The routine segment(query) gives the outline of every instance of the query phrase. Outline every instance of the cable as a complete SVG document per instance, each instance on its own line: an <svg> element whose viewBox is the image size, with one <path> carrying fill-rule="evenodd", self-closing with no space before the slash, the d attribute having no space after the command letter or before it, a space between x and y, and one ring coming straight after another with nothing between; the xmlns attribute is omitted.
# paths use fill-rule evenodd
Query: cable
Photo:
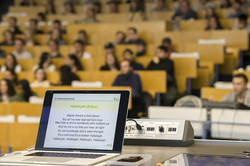
<svg viewBox="0 0 250 166"><path fill-rule="evenodd" d="M142 130L142 126L139 124L138 123L136 120L132 119L128 119L125 121L131 121L135 122L136 126L137 131L138 130Z"/></svg>

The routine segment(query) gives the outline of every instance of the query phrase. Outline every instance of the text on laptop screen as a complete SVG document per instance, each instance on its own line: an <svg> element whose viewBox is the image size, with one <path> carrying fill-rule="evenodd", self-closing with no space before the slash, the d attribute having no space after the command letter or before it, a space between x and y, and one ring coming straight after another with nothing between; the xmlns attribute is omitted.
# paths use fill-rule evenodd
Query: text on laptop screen
<svg viewBox="0 0 250 166"><path fill-rule="evenodd" d="M46 134L44 144L44 148L64 148L83 149L87 149L112 150L113 148L116 126L119 106L120 100L120 94L54 94L52 99L52 103L50 112Z"/></svg>

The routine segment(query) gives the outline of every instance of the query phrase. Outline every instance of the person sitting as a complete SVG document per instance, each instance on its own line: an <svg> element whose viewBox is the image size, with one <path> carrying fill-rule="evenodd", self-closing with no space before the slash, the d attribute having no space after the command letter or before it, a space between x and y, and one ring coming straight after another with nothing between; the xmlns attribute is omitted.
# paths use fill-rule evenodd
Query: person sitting
<svg viewBox="0 0 250 166"><path fill-rule="evenodd" d="M157 5L153 10L152 8L152 12L164 12L168 11L168 8L166 6L166 0L159 0L157 1Z"/></svg>
<svg viewBox="0 0 250 166"><path fill-rule="evenodd" d="M35 70L35 78L34 82L33 82L29 85L33 88L42 87L49 87L50 85L50 83L47 79L45 71L44 72L43 68L39 68Z"/></svg>
<svg viewBox="0 0 250 166"><path fill-rule="evenodd" d="M63 39L62 34L61 34L59 29L53 29L50 36L50 40L54 40L58 42L57 43L60 45L66 45L66 43L67 45L66 40Z"/></svg>
<svg viewBox="0 0 250 166"><path fill-rule="evenodd" d="M124 60L129 60L130 61L132 66L134 70L144 70L144 69L143 65L134 61L134 54L132 50L130 49L125 49L123 52L123 56Z"/></svg>
<svg viewBox="0 0 250 166"><path fill-rule="evenodd" d="M0 86L0 102L7 102L12 101L12 99L15 94L15 89L11 81L7 79L3 79L2 81L1 79Z"/></svg>
<svg viewBox="0 0 250 166"><path fill-rule="evenodd" d="M218 17L219 18L215 11L215 8L214 8L210 6L206 8L205 13L205 19L208 19L214 16Z"/></svg>
<svg viewBox="0 0 250 166"><path fill-rule="evenodd" d="M207 0L199 0L199 2L195 5L194 10L196 11L200 10L204 10L208 7L210 7L215 8L215 4L212 3Z"/></svg>
<svg viewBox="0 0 250 166"><path fill-rule="evenodd" d="M170 38L166 37L167 38L163 38L162 43L163 46L167 47L168 51L168 58L172 57L171 56L171 53L176 51L173 49L172 40Z"/></svg>
<svg viewBox="0 0 250 166"><path fill-rule="evenodd" d="M59 85L63 86L66 85L64 86L68 85L72 85L70 84L74 81L80 81L79 77L74 73L71 70L70 66L66 65L64 65L60 67L59 74L60 78L58 86Z"/></svg>
<svg viewBox="0 0 250 166"><path fill-rule="evenodd" d="M113 42L114 45L123 44L124 44L125 38L126 37L124 32L120 31L117 31L115 35L115 38Z"/></svg>
<svg viewBox="0 0 250 166"><path fill-rule="evenodd" d="M96 14L94 8L89 8L87 9L86 18L84 19L79 21L78 23L95 23L99 22L96 18Z"/></svg>
<svg viewBox="0 0 250 166"><path fill-rule="evenodd" d="M14 17L10 17L9 20L9 29L14 35L18 34L22 34L22 32L18 27L17 23L17 19Z"/></svg>
<svg viewBox="0 0 250 166"><path fill-rule="evenodd" d="M14 95L13 100L17 102L29 102L29 98L32 96L37 96L37 94L32 91L30 87L29 82L27 80L23 79L24 80L19 81L17 85L17 93L18 94Z"/></svg>
<svg viewBox="0 0 250 166"><path fill-rule="evenodd" d="M139 38L137 30L135 27L130 27L128 28L127 37L125 41L125 44L134 44L138 43L139 40L143 40Z"/></svg>
<svg viewBox="0 0 250 166"><path fill-rule="evenodd" d="M17 74L12 70L7 70L2 74L4 75L4 79L7 79L11 81L13 85L16 85L17 83Z"/></svg>
<svg viewBox="0 0 250 166"><path fill-rule="evenodd" d="M16 57L12 54L7 54L6 57L4 65L1 67L1 72L5 72L7 70L11 70L15 72L16 73L18 73L22 71L22 67L17 63Z"/></svg>
<svg viewBox="0 0 250 166"><path fill-rule="evenodd" d="M230 14L229 12L228 18L236 18L240 15L243 14L248 15L247 12L246 12L242 9L243 5L242 7L242 2L239 0L235 0L233 4L233 10Z"/></svg>
<svg viewBox="0 0 250 166"><path fill-rule="evenodd" d="M85 51L85 46L83 42L79 40L76 40L74 43L74 51L73 55L74 54L79 58L88 59L92 58L91 54Z"/></svg>
<svg viewBox="0 0 250 166"><path fill-rule="evenodd" d="M56 71L56 67L52 62L50 54L47 52L43 52L41 56L40 55L40 59L39 64L34 66L32 70L33 71L38 70L36 69L41 68L46 72L52 72Z"/></svg>
<svg viewBox="0 0 250 166"><path fill-rule="evenodd" d="M46 17L44 13L40 12L39 12L36 17L36 21L37 19L39 26L40 24L45 25L46 21Z"/></svg>
<svg viewBox="0 0 250 166"><path fill-rule="evenodd" d="M110 54L114 54L115 56L115 48L114 44L110 43L107 43L104 45L105 55Z"/></svg>
<svg viewBox="0 0 250 166"><path fill-rule="evenodd" d="M140 57L147 56L146 53L146 43L142 40L138 40L138 42L136 44L136 57Z"/></svg>
<svg viewBox="0 0 250 166"><path fill-rule="evenodd" d="M250 107L250 89L249 91L247 87L248 81L248 77L247 79L246 75L239 73L241 74L237 74L233 75L232 84L233 82L233 92L228 93L227 95L223 97L222 101L225 102L229 102L240 103L245 105L249 107Z"/></svg>
<svg viewBox="0 0 250 166"><path fill-rule="evenodd" d="M43 34L43 31L39 29L38 28L38 20L36 19L32 19L34 18L30 19L29 23L29 27L30 31L34 34Z"/></svg>
<svg viewBox="0 0 250 166"><path fill-rule="evenodd" d="M71 71L74 72L78 71L82 71L83 69L82 65L80 61L77 57L77 56L73 54L69 54L65 61L65 65L67 65L71 67Z"/></svg>
<svg viewBox="0 0 250 166"><path fill-rule="evenodd" d="M150 62L147 68L147 70L162 70L167 72L167 92L168 93L164 94L164 98L163 105L171 106L175 103L178 93L175 79L174 72L174 65L173 61L168 58L168 48L164 46L159 46L156 50L155 56L153 60Z"/></svg>
<svg viewBox="0 0 250 166"><path fill-rule="evenodd" d="M120 68L120 66L116 56L114 54L110 53L106 55L106 61L104 66L101 66L100 70L103 71L118 71Z"/></svg>
<svg viewBox="0 0 250 166"><path fill-rule="evenodd" d="M58 44L56 40L49 40L48 45L50 50L49 54L50 52L51 58L62 58L62 56L59 52L59 48Z"/></svg>
<svg viewBox="0 0 250 166"><path fill-rule="evenodd" d="M53 15L56 14L55 6L54 3L50 2L51 3L47 3L45 7L45 13L44 11L45 15L49 15L49 14Z"/></svg>
<svg viewBox="0 0 250 166"><path fill-rule="evenodd" d="M222 27L219 20L216 16L211 16L213 17L208 18L207 26L205 30L221 30L222 28Z"/></svg>
<svg viewBox="0 0 250 166"><path fill-rule="evenodd" d="M246 29L250 29L247 22L248 18L248 16L244 14L240 14L242 15L239 15L235 24L233 28L233 29L238 30Z"/></svg>
<svg viewBox="0 0 250 166"><path fill-rule="evenodd" d="M115 0L111 0L107 2L107 3L109 7L109 13L114 13L112 14L116 13L119 13L118 6L120 2L121 1Z"/></svg>
<svg viewBox="0 0 250 166"><path fill-rule="evenodd" d="M133 72L133 70L132 63L128 60L123 60L121 63L121 74L118 75L115 79L112 85L113 86L128 86L132 88L132 109L129 114L130 119L132 116L133 118L138 117L138 113L140 112L144 112L146 104L143 98L142 97L142 85L141 80L139 75Z"/></svg>
<svg viewBox="0 0 250 166"><path fill-rule="evenodd" d="M97 1L98 2L93 2L93 6L92 4L94 10L96 14L100 14L101 12L102 4L101 3Z"/></svg>
<svg viewBox="0 0 250 166"><path fill-rule="evenodd" d="M54 29L60 30L59 31L61 35L62 35L66 34L66 30L62 29L61 21L56 19L56 20L53 21L52 30L50 31L49 32L50 35Z"/></svg>
<svg viewBox="0 0 250 166"><path fill-rule="evenodd" d="M13 46L14 44L14 34L9 30L5 30L3 33L3 37L4 39L1 43L0 45L5 46Z"/></svg>
<svg viewBox="0 0 250 166"><path fill-rule="evenodd" d="M80 30L79 29L78 34L77 40L79 40L83 42L85 46L86 45L89 45L90 43L88 41L88 36L86 31L84 30Z"/></svg>
<svg viewBox="0 0 250 166"><path fill-rule="evenodd" d="M21 59L32 58L31 53L27 51L24 50L25 42L23 39L19 38L17 38L16 40L15 38L14 45L14 51L12 53L17 59Z"/></svg>
<svg viewBox="0 0 250 166"><path fill-rule="evenodd" d="M220 8L223 9L227 8L231 8L232 4L231 6L231 1L229 0L220 0Z"/></svg>
<svg viewBox="0 0 250 166"><path fill-rule="evenodd" d="M32 1L34 0L21 0L19 3L20 6L33 6L36 4Z"/></svg>
<svg viewBox="0 0 250 166"><path fill-rule="evenodd" d="M130 4L129 9L130 12L140 12L142 8L141 9L140 2L137 0L130 0Z"/></svg>
<svg viewBox="0 0 250 166"><path fill-rule="evenodd" d="M0 58L5 58L5 51L1 49L1 46L0 48Z"/></svg>
<svg viewBox="0 0 250 166"><path fill-rule="evenodd" d="M24 31L24 35L25 45L26 47L30 47L39 45L39 43L35 40L34 35L29 29L27 29Z"/></svg>
<svg viewBox="0 0 250 166"><path fill-rule="evenodd" d="M69 2L65 2L64 5L64 12L62 13L63 15L72 14L76 14L74 7L74 5L73 4Z"/></svg>

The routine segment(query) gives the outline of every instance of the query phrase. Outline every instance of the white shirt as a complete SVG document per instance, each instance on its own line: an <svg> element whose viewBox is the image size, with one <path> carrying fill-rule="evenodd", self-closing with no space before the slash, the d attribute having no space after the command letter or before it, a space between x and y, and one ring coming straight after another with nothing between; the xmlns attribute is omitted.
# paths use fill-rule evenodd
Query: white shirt
<svg viewBox="0 0 250 166"><path fill-rule="evenodd" d="M92 58L91 54L87 52L84 52L82 56L83 59L88 59Z"/></svg>
<svg viewBox="0 0 250 166"><path fill-rule="evenodd" d="M33 88L42 87L49 87L50 86L50 82L47 80L43 80L45 81L40 82L36 80L34 82L29 85Z"/></svg>
<svg viewBox="0 0 250 166"><path fill-rule="evenodd" d="M32 57L31 53L27 51L24 51L20 54L22 55L18 54L15 50L14 52L12 52L14 56L18 59L23 59L32 58Z"/></svg>
<svg viewBox="0 0 250 166"><path fill-rule="evenodd" d="M18 73L22 71L22 68L18 63L15 67L15 73ZM5 65L1 67L1 72L5 72L7 69Z"/></svg>
<svg viewBox="0 0 250 166"><path fill-rule="evenodd" d="M54 64L50 64L45 70L44 68L45 72L52 72L56 71L56 66ZM35 72L35 70L39 68L39 67L38 63L37 65L33 66L32 71Z"/></svg>

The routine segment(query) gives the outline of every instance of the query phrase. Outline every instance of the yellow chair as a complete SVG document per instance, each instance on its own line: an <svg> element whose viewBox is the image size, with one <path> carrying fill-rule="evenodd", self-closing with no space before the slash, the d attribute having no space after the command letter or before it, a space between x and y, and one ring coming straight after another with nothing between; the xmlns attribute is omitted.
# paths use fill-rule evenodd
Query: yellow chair
<svg viewBox="0 0 250 166"><path fill-rule="evenodd" d="M221 101L225 95L226 96L229 93L233 91L232 89L218 89L211 87L202 87L201 90L201 96L202 98L214 101Z"/></svg>
<svg viewBox="0 0 250 166"><path fill-rule="evenodd" d="M34 73L32 71L29 71L25 72L21 72L17 73L17 78L19 82L21 80L24 79L28 80L29 83L32 83L34 80Z"/></svg>
<svg viewBox="0 0 250 166"><path fill-rule="evenodd" d="M22 68L23 71L31 71L33 66L35 65L34 60L33 58L28 58L30 59L18 59L18 63Z"/></svg>

